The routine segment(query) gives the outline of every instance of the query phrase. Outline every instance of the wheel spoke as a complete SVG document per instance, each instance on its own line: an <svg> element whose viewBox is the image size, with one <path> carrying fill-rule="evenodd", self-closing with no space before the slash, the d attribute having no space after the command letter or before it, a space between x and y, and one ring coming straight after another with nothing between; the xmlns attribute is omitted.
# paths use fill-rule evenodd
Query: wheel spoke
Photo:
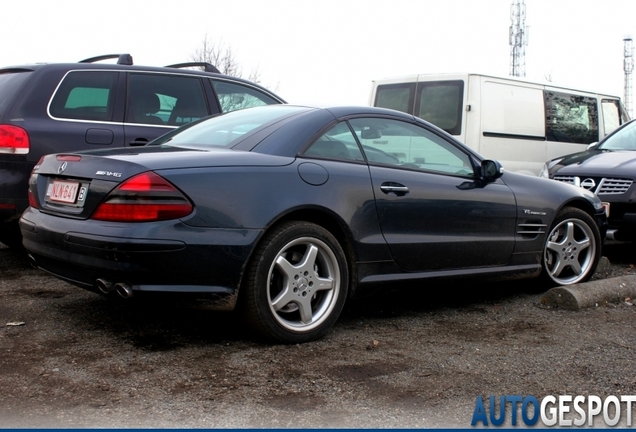
<svg viewBox="0 0 636 432"><path fill-rule="evenodd" d="M284 253L278 256L276 260L276 267L282 274L282 284L280 292L271 302L273 309L278 312L283 309L291 303L297 306L300 317L300 321L304 324L308 324L312 322L313 318L313 312L312 299L317 291L334 289L334 280L330 277L321 277L316 270L316 262L320 252L318 247L313 244L309 244L301 260L296 264L292 264L286 257Z"/></svg>
<svg viewBox="0 0 636 432"><path fill-rule="evenodd" d="M311 296L304 297L300 297L298 301L297 299L297 304L299 308L300 315L300 319L303 324L308 324L312 322L313 318L313 310L311 302Z"/></svg>
<svg viewBox="0 0 636 432"><path fill-rule="evenodd" d="M286 279L292 279L296 273L297 267L290 263L285 257L281 255L276 260L276 265L278 269L283 273Z"/></svg>

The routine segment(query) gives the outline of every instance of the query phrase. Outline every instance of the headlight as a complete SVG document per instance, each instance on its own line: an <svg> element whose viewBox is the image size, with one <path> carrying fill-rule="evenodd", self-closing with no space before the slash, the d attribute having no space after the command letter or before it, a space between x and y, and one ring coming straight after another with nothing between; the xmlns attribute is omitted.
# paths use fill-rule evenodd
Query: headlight
<svg viewBox="0 0 636 432"><path fill-rule="evenodd" d="M550 178L550 169L552 168L563 160L563 158L557 158L559 159L554 159L545 163L539 175L540 177L545 178Z"/></svg>

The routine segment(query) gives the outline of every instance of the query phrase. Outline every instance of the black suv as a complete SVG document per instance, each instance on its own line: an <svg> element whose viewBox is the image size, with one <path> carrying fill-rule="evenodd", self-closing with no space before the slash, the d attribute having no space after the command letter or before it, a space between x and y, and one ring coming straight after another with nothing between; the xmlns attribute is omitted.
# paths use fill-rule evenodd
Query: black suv
<svg viewBox="0 0 636 432"><path fill-rule="evenodd" d="M163 67L134 66L130 54L119 54L90 58L77 63L28 65L0 68L0 242L10 246L19 245L21 240L17 226L17 219L28 206L28 180L33 167L44 154L127 146L141 146L181 125L206 116L259 105L285 103L281 98L261 86L245 80L221 74L213 65L206 63L184 63ZM110 58L118 58L117 64L96 63ZM185 69L193 66L203 66L205 70Z"/></svg>

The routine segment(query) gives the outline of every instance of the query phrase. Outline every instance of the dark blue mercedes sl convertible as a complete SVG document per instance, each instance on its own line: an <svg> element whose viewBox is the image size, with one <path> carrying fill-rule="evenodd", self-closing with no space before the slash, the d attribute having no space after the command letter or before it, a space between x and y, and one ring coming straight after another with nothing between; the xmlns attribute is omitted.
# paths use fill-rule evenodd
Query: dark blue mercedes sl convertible
<svg viewBox="0 0 636 432"><path fill-rule="evenodd" d="M296 343L319 338L334 324L349 297L366 286L377 282L477 275L498 278L542 276L546 285L569 285L590 279L599 260L607 220L600 200L588 191L550 180L504 172L497 162L483 158L438 128L418 118L400 112L368 107L318 108L280 105L245 109L192 123L161 137L148 146L44 156L33 170L29 189L30 206L20 220L24 246L37 266L75 285L104 294L127 297L166 292L206 299L220 309L239 309L247 323L260 334L281 342Z"/></svg>

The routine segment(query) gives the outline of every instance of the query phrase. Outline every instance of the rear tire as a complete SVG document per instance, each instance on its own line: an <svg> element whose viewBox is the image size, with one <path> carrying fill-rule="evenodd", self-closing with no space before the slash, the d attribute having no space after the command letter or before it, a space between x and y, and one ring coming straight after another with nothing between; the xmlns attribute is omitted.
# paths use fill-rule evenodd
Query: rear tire
<svg viewBox="0 0 636 432"><path fill-rule="evenodd" d="M593 218L579 208L565 207L557 216L554 221L545 243L542 260L543 271L542 275L553 285L570 285L587 281L593 275L601 256L602 246L600 231Z"/></svg>
<svg viewBox="0 0 636 432"><path fill-rule="evenodd" d="M256 251L249 265L241 295L241 303L245 321L251 328L264 337L286 343L302 343L317 339L325 334L335 322L343 309L348 289L348 269L346 257L338 241L324 228L309 222L288 222L268 233Z"/></svg>

